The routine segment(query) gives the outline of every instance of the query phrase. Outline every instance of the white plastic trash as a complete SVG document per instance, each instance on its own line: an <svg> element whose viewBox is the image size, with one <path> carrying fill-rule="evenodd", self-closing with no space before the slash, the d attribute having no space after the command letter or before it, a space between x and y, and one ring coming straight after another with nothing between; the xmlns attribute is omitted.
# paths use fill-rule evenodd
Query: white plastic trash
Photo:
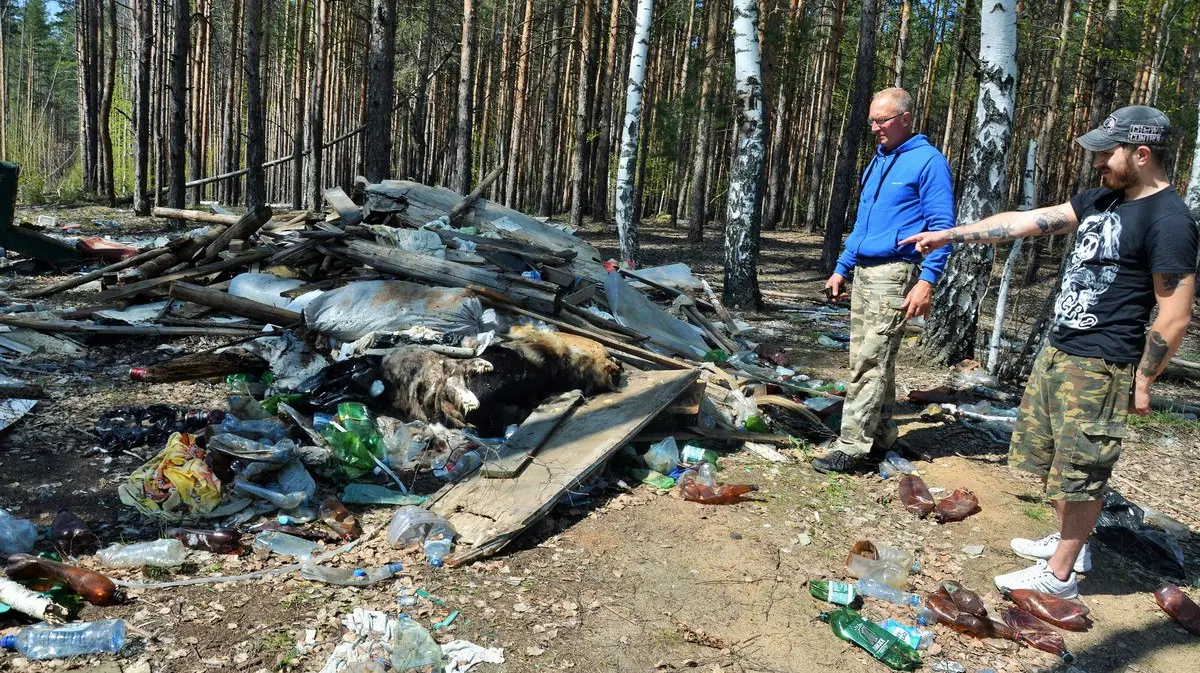
<svg viewBox="0 0 1200 673"><path fill-rule="evenodd" d="M234 277L230 282L228 291L230 295L245 298L261 303L281 308L289 305L294 300L281 296L282 293L295 289L304 284L300 280L284 278L268 273L243 273Z"/></svg>

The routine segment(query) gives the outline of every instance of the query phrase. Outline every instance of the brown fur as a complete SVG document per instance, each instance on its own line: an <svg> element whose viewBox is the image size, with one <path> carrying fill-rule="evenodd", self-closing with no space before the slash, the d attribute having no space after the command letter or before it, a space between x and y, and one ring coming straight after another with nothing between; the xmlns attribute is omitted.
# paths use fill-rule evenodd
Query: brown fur
<svg viewBox="0 0 1200 673"><path fill-rule="evenodd" d="M605 348L596 341L583 337L565 333L539 329L528 325L520 325L512 327L508 333L508 345L533 365L549 365L550 369L557 370L569 380L569 389L578 388L586 395L615 389L619 378L620 366L608 358Z"/></svg>

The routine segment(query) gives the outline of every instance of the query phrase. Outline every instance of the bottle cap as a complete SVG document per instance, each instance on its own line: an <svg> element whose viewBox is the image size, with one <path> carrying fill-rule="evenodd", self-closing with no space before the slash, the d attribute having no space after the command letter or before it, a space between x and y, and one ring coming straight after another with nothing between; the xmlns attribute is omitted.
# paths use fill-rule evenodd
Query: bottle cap
<svg viewBox="0 0 1200 673"><path fill-rule="evenodd" d="M352 575L356 578L366 578L366 571L360 568L355 568Z"/></svg>
<svg viewBox="0 0 1200 673"><path fill-rule="evenodd" d="M386 565L388 569L393 572L398 572L403 569L403 564L400 562L393 562Z"/></svg>
<svg viewBox="0 0 1200 673"><path fill-rule="evenodd" d="M439 568L442 567L443 563L442 559L438 558L430 559L430 565L435 568Z"/></svg>
<svg viewBox="0 0 1200 673"><path fill-rule="evenodd" d="M136 367L129 370L129 376L131 381L144 381L148 374L147 368L141 367Z"/></svg>
<svg viewBox="0 0 1200 673"><path fill-rule="evenodd" d="M0 648L11 650L16 650L16 635L7 635L0 637Z"/></svg>

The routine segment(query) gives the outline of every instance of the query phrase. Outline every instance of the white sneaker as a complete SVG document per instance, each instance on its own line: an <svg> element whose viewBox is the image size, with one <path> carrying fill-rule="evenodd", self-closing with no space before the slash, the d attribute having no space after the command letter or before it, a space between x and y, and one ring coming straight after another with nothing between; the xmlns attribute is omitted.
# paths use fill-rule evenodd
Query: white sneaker
<svg viewBox="0 0 1200 673"><path fill-rule="evenodd" d="M1030 560L1047 560L1051 558L1056 550L1060 540L1060 533L1055 532L1039 540L1031 540L1020 538L1011 539L1010 546L1017 556ZM1085 542L1073 566L1073 570L1078 573L1085 573L1090 571L1092 567L1092 562L1089 544Z"/></svg>
<svg viewBox="0 0 1200 673"><path fill-rule="evenodd" d="M1034 566L1003 575L995 577L995 585L1003 593L1018 589L1029 589L1049 594L1065 599L1072 599L1078 597L1078 586L1076 573L1072 572L1069 578L1065 581L1059 580L1048 566L1046 560L1039 560Z"/></svg>

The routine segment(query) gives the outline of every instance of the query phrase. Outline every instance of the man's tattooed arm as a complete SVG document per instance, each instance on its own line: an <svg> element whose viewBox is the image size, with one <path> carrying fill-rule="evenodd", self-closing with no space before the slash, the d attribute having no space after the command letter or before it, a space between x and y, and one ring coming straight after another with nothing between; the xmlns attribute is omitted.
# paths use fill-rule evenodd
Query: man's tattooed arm
<svg viewBox="0 0 1200 673"><path fill-rule="evenodd" d="M1070 227L1070 221L1061 211L1050 209L1037 217L1036 224L1041 234L1056 234Z"/></svg>
<svg viewBox="0 0 1200 673"><path fill-rule="evenodd" d="M1192 274L1176 273L1169 273L1167 274L1160 274L1164 288L1170 291L1176 290L1184 280Z"/></svg>
<svg viewBox="0 0 1200 673"><path fill-rule="evenodd" d="M953 228L946 231L945 236L950 242L961 243L999 244L1022 238L1063 233L1072 230L1077 224L1069 204L1028 211L1021 211L1001 213L972 224Z"/></svg>
<svg viewBox="0 0 1200 673"><path fill-rule="evenodd" d="M1138 372L1141 376L1152 379L1157 377L1167 358L1170 346L1161 333L1153 329L1148 333L1147 342Z"/></svg>

